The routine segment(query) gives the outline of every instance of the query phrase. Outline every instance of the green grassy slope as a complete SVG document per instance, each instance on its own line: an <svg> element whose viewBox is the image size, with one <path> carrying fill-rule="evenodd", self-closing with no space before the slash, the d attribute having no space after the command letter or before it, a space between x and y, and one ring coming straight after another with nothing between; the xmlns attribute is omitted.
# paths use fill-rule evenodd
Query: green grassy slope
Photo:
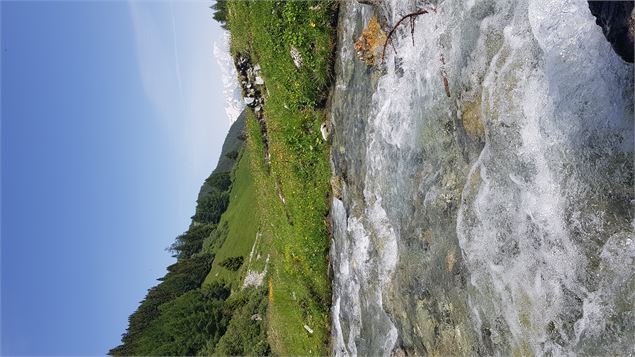
<svg viewBox="0 0 635 357"><path fill-rule="evenodd" d="M233 173L233 182L230 197L230 204L221 219L220 225L227 223L228 227L228 233L223 245L216 252L216 256L211 269L203 284L209 284L215 281L229 283L233 289L239 288L241 270L235 272L225 268L220 265L226 258L241 256L247 259L255 239L259 223L256 210L256 190L251 173L251 151L245 150L238 162Z"/></svg>
<svg viewBox="0 0 635 357"><path fill-rule="evenodd" d="M330 332L329 310L330 306L330 284L327 274L326 250L328 235L323 229L325 207L320 212L319 218L312 219L308 216L295 215L291 224L287 214L293 215L296 211L290 210L289 205L283 203L277 195L275 174L268 172L264 159L252 161L252 170L258 191L258 209L262 222L261 254L270 255L271 261L267 279L268 289L267 334L273 353L281 355L327 355ZM252 151L262 159L263 148L262 143L257 139L258 125L251 115L248 119L250 138L245 150ZM324 203L323 194L317 197L300 190L298 194L287 198L286 202L290 204L304 204L306 209L313 205ZM299 185L298 179L287 178L288 183ZM313 333L306 331L304 325L312 329Z"/></svg>
<svg viewBox="0 0 635 357"><path fill-rule="evenodd" d="M327 97L335 39L337 3L328 1L229 1L228 6L228 26L232 36L230 49L234 55L248 56L254 64L260 64L266 88L264 111L268 136L270 162L266 163L258 125L253 114L246 117L249 137L245 150L252 151L252 172L257 191L257 204L262 236L261 255L271 257L267 277L268 301L266 321L268 340L274 355L327 355L329 342L331 294L327 260L329 237L327 224L330 169L328 163L329 148L321 138L319 128L326 115L323 106ZM292 48L297 50L302 59L302 66L296 67L290 54ZM308 326L313 332L306 331L304 325Z"/></svg>

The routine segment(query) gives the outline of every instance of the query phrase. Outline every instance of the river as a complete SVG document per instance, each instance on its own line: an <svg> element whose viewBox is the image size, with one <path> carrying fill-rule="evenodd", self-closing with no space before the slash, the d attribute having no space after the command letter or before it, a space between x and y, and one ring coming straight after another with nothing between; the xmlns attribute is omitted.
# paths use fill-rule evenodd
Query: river
<svg viewBox="0 0 635 357"><path fill-rule="evenodd" d="M333 271L332 345L334 355L360 355L589 354L634 353L635 317L635 244L633 240L633 65L623 62L612 50L590 12L586 1L570 0L507 1L497 0L443 1L436 4L436 11L416 17L413 44L408 20L394 35L394 49L387 49L384 70L372 70L355 57L354 42L374 12L392 25L402 16L424 6L421 2L392 0L376 8L349 1L340 4L335 86L330 107L333 180L341 184L341 194L332 203L333 242L330 255Z"/></svg>

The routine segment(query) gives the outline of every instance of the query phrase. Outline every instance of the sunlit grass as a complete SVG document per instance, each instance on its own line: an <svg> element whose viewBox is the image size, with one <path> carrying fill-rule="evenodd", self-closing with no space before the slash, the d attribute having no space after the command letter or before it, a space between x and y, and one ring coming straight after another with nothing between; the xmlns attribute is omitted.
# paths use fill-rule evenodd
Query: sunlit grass
<svg viewBox="0 0 635 357"><path fill-rule="evenodd" d="M268 273L269 299L267 315L267 331L273 354L285 355L326 355L330 333L330 310L331 296L327 257L329 242L327 223L330 168L328 162L328 148L321 138L319 127L325 116L323 105L328 94L327 86L331 77L331 64L334 47L336 5L331 2L308 2L236 1L229 4L228 25L232 35L231 52L250 56L252 63L260 63L266 87L264 111L269 139L270 164L265 162L263 144L255 117L249 114L247 123L249 136L246 148L251 158L251 170L256 189L256 201L263 242L260 253L271 256ZM289 52L294 46L302 58L302 65L297 69ZM303 328L305 324L313 330L312 334Z"/></svg>

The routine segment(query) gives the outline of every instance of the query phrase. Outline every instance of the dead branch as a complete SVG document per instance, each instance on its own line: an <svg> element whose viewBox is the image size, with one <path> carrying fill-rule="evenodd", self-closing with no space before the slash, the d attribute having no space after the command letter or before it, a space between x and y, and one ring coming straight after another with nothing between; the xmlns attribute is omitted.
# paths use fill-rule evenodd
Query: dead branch
<svg viewBox="0 0 635 357"><path fill-rule="evenodd" d="M414 38L415 22L415 17L411 17L410 19L411 27L411 35L413 47L415 46Z"/></svg>
<svg viewBox="0 0 635 357"><path fill-rule="evenodd" d="M392 27L387 36L386 41L383 47L382 56L382 61L384 61L386 46L390 42L392 46L392 41L391 37L394 32L402 22L406 19L410 19L411 23L411 32L413 45L414 47L414 21L416 17L420 15L429 13L430 11L435 12L437 11L433 8L423 8L411 13L404 16ZM394 44L393 47L394 49Z"/></svg>
<svg viewBox="0 0 635 357"><path fill-rule="evenodd" d="M447 96L448 97L452 96L451 95L449 87L449 83L447 78L447 74L445 68L445 60L443 54L441 54L440 59L442 64L441 69L441 74L443 79L445 91Z"/></svg>

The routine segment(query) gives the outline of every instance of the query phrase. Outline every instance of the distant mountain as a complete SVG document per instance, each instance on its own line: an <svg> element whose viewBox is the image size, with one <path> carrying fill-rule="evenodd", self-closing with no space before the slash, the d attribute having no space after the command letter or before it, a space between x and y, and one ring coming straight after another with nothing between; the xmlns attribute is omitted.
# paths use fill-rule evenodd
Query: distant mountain
<svg viewBox="0 0 635 357"><path fill-rule="evenodd" d="M225 112L231 123L234 122L238 117L245 107L245 105L237 79L238 75L234 65L233 59L229 52L229 43L230 39L229 32L225 32L219 42L215 40L214 45L213 52L221 71L221 78L223 85L223 90L225 105Z"/></svg>
<svg viewBox="0 0 635 357"><path fill-rule="evenodd" d="M237 160L237 156L240 152L244 144L244 136L246 117L245 108L231 126L223 144L218 163L212 174L223 172L230 172ZM198 199L210 192L212 188L208 184L207 179L200 188Z"/></svg>

